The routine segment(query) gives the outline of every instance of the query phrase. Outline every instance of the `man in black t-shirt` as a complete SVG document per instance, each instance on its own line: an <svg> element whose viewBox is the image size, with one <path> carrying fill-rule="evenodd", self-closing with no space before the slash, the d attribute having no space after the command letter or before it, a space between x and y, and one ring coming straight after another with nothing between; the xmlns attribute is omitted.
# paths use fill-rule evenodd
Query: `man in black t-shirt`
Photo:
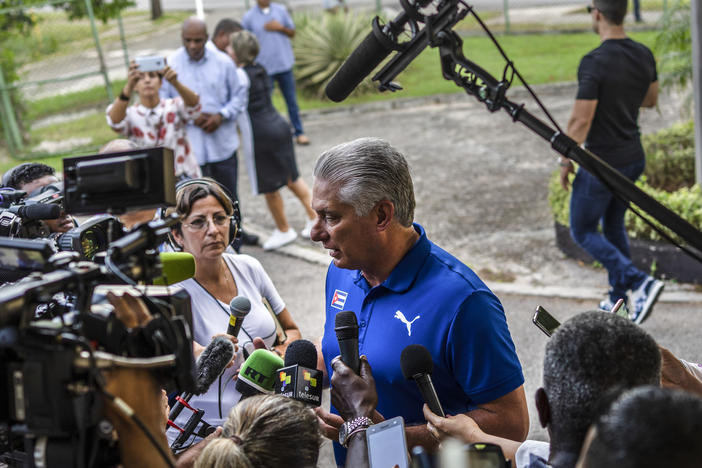
<svg viewBox="0 0 702 468"><path fill-rule="evenodd" d="M655 107L658 95L658 84L654 57L647 47L628 38L622 25L627 8L627 0L594 0L588 8L592 16L593 29L601 38L601 45L582 58L578 72L578 92L567 130L568 135L607 162L634 182L642 173L646 162L637 121L640 107ZM608 270L610 288L608 297L599 304L601 309L610 310L618 299L627 299L627 292L631 291L629 304L632 320L640 324L651 311L663 288L664 284L634 267L630 258L628 239L624 223L624 217L627 206L616 198L597 178L581 168L574 179L570 210L571 233L574 240ZM568 176L574 169L570 160L561 157L561 184L568 190ZM597 231L601 221L602 232Z"/></svg>

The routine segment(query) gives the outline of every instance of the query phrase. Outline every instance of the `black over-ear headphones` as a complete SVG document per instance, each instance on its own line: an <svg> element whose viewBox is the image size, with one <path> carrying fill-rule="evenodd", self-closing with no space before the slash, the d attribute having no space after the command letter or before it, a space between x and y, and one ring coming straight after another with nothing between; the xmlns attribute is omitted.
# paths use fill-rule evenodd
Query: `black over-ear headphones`
<svg viewBox="0 0 702 468"><path fill-rule="evenodd" d="M240 222L241 219L238 201L232 199L231 195L226 187L215 180L210 178L194 178L192 179L188 179L178 182L175 187L176 193L185 188L192 185L200 185L211 186L214 184L218 186L229 199L231 201L233 208L232 216L230 219L228 245L232 244L236 241L240 239L241 235ZM177 243L169 232L168 238L171 245L174 250L178 251L182 250L181 246ZM161 210L161 214L165 215L166 210Z"/></svg>

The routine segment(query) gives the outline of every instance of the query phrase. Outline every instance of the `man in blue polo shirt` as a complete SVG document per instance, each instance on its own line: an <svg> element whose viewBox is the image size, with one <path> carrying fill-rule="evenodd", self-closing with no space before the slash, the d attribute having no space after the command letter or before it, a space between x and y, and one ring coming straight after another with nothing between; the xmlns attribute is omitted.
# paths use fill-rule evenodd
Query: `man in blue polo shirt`
<svg viewBox="0 0 702 468"><path fill-rule="evenodd" d="M309 139L305 136L300 117L296 95L295 82L292 69L294 62L294 57L290 39L295 36L295 25L284 5L266 0L257 0L257 5L246 12L242 20L243 27L253 33L258 39L260 46L260 52L256 59L265 69L271 81L271 90L277 81L285 100L290 120L293 127L297 143L303 145L310 144Z"/></svg>
<svg viewBox="0 0 702 468"><path fill-rule="evenodd" d="M402 415L406 423L408 445L435 448L436 442L427 430L422 411L423 400L415 383L405 380L400 369L400 354L407 345L419 343L429 349L435 365L432 377L440 401L447 414L467 413L482 427L523 440L527 436L529 422L523 387L524 379L500 302L474 272L429 240L424 229L413 221L415 203L411 177L405 157L383 140L363 138L332 148L320 156L315 167L312 206L319 216L312 230L312 239L323 243L333 259L326 279L326 319L322 348L327 373L332 374L331 360L340 353L334 330L335 314L341 311L354 311L359 321L359 350L372 365L379 398L377 410L385 419ZM339 416L318 410L324 433L333 440L343 421ZM337 462L343 464L344 456L340 446L335 444Z"/></svg>

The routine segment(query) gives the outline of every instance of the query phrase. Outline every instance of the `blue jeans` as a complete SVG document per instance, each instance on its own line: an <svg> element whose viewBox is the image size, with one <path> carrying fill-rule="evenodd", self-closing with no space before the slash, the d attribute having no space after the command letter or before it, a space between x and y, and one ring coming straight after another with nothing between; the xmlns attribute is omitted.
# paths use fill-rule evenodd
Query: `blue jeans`
<svg viewBox="0 0 702 468"><path fill-rule="evenodd" d="M570 217L571 235L580 246L607 269L610 287L610 298L613 302L620 298L625 298L628 290L636 288L647 278L647 274L637 269L633 264L630 258L629 244L624 219L627 206L613 195L595 176L580 167L573 183L570 207ZM640 161L617 169L625 176L634 182L643 172L646 161ZM597 231L601 221L602 232Z"/></svg>
<svg viewBox="0 0 702 468"><path fill-rule="evenodd" d="M271 93L274 87L274 83L277 81L287 106L289 118L294 130L295 137L304 133L304 132L299 114L299 110L296 97L296 92L295 81L292 70L287 71L270 75L269 76L271 88Z"/></svg>

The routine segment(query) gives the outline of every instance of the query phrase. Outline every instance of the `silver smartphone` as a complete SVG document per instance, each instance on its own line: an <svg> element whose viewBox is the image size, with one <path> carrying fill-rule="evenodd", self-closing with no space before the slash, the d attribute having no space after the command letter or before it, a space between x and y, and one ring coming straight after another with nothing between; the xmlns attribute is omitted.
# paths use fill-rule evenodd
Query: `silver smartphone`
<svg viewBox="0 0 702 468"><path fill-rule="evenodd" d="M165 68L165 61L164 57L160 56L145 56L143 57L136 57L135 62L139 70L143 72L156 71L161 70Z"/></svg>
<svg viewBox="0 0 702 468"><path fill-rule="evenodd" d="M548 312L541 306L537 306L534 314L532 319L533 323L549 337L553 334L560 324L561 323L557 320Z"/></svg>
<svg viewBox="0 0 702 468"><path fill-rule="evenodd" d="M399 416L371 426L366 430L367 443L369 456L369 464L370 468L409 468L409 462L403 417Z"/></svg>

